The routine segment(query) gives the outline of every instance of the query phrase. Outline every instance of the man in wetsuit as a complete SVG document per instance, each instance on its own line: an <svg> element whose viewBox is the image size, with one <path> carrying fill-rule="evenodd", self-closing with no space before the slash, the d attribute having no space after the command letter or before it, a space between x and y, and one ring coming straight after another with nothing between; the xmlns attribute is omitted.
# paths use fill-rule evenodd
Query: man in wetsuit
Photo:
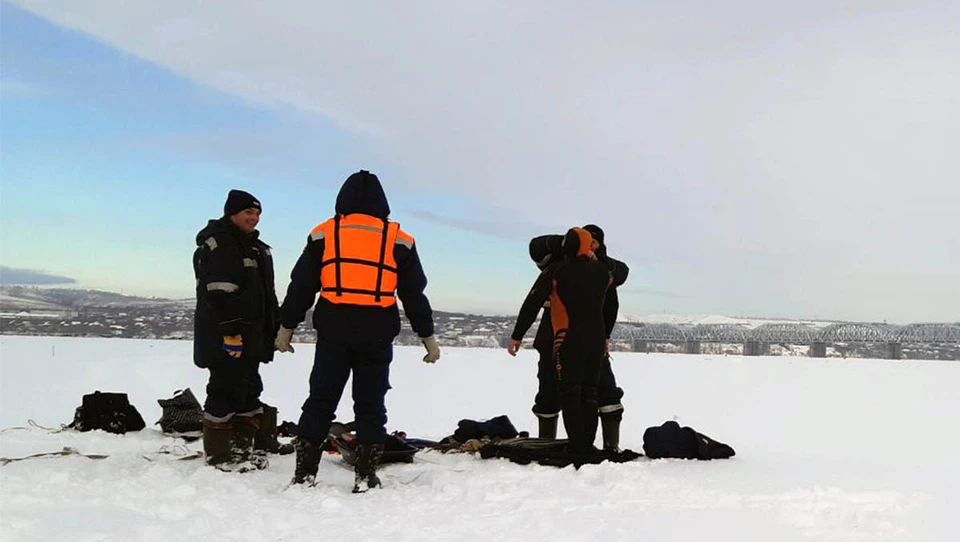
<svg viewBox="0 0 960 542"><path fill-rule="evenodd" d="M597 388L607 343L603 314L604 301L613 277L606 266L598 261L594 252L599 245L588 231L581 228L571 228L561 242L566 259L547 266L538 278L522 306L508 346L508 352L515 356L523 336L533 323L541 307L549 300L553 340L552 350L554 367L557 376L561 410L570 445L570 450L582 460L596 454L593 442L598 422Z"/></svg>
<svg viewBox="0 0 960 542"><path fill-rule="evenodd" d="M533 408L539 424L539 438L556 438L560 406L559 391L553 357L553 334L550 308L545 305L533 347L540 353L537 373L539 385ZM609 355L605 355L601 369L600 381L597 388L600 421L604 451L619 451L620 425L624 409L621 400L625 392L617 384L611 365ZM614 282L607 291L603 310L604 324L608 340L616 323L619 307L617 287L625 283L630 270L626 264L607 255L604 232L599 226L591 224L584 227L600 245L595 251L596 258L609 268ZM542 271L552 264L563 260L565 256L562 245L563 235L552 234L534 237L529 244L529 255Z"/></svg>

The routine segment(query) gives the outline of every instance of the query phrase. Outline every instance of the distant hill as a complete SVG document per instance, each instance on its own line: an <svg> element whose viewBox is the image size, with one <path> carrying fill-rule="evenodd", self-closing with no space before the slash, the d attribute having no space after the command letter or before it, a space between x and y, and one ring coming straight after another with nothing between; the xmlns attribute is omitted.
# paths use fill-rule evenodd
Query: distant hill
<svg viewBox="0 0 960 542"><path fill-rule="evenodd" d="M145 298L95 290L18 286L0 286L0 332L8 334L103 337L182 339L192 339L195 302L193 298L175 300L163 298ZM434 311L435 333L442 344L457 344L467 346L499 346L512 328L514 318ZM414 334L407 321L403 318L397 344L420 344L420 339ZM315 339L311 324L312 312L308 312L304 324L298 327L296 339L306 343Z"/></svg>
<svg viewBox="0 0 960 542"><path fill-rule="evenodd" d="M39 310L72 311L84 309L98 309L144 307L165 307L194 304L194 299L173 300L164 298L150 298L131 296L96 290L69 288L46 288L26 286L0 286L0 311L34 311Z"/></svg>

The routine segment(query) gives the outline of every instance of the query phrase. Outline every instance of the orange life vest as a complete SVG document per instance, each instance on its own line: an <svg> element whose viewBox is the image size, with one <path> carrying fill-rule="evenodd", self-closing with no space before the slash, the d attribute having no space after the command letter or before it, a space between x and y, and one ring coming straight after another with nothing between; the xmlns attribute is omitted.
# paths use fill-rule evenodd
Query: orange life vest
<svg viewBox="0 0 960 542"><path fill-rule="evenodd" d="M393 253L395 244L400 243L412 247L413 238L400 230L398 223L362 214L336 215L318 226L310 233L312 237L325 239L321 268L321 296L328 301L337 304L389 307L396 304L397 266Z"/></svg>

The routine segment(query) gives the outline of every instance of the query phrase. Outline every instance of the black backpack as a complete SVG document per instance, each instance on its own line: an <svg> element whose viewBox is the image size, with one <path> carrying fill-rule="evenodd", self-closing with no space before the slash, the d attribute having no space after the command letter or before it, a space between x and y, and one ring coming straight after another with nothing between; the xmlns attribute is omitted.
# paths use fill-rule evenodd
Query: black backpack
<svg viewBox="0 0 960 542"><path fill-rule="evenodd" d="M144 429L146 425L141 415L129 401L126 393L103 393L98 390L93 393L84 395L81 404L75 411L74 421L67 427L83 432L100 429L112 433L121 434L131 431L138 431Z"/></svg>
<svg viewBox="0 0 960 542"><path fill-rule="evenodd" d="M501 415L483 422L467 419L463 419L458 422L458 427L452 436L456 441L463 443L471 439L481 439L485 437L507 439L517 437L519 433L506 415Z"/></svg>
<svg viewBox="0 0 960 542"><path fill-rule="evenodd" d="M728 445L714 440L700 433L689 427L680 427L676 421L668 421L658 427L651 427L645 430L643 437L644 443L643 448L646 455L651 459L666 458L699 459L704 460L729 458L735 455L735 451Z"/></svg>

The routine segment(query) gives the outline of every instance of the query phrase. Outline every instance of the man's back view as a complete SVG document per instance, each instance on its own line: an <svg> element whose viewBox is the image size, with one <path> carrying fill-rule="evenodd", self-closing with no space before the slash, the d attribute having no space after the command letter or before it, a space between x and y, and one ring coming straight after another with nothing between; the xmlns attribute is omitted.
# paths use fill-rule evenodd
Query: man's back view
<svg viewBox="0 0 960 542"><path fill-rule="evenodd" d="M353 396L358 445L355 492L381 484L375 473L386 436L385 394L389 388L389 365L393 357L392 341L400 332L399 310L395 299L399 297L413 329L422 339L428 352L423 361L434 362L439 358L439 349L433 335L432 309L424 292L426 281L413 237L388 220L390 209L378 177L366 171L361 171L349 176L337 197L336 215L312 229L306 246L291 275L291 282L281 310L282 327L276 344L279 351L293 351L289 344L292 331L303 319L316 294L320 293L314 309L313 323L318 335L313 369L310 378L310 394L303 406L298 431L295 483L312 483L318 471L322 442L326 439L347 380L353 372Z"/></svg>

